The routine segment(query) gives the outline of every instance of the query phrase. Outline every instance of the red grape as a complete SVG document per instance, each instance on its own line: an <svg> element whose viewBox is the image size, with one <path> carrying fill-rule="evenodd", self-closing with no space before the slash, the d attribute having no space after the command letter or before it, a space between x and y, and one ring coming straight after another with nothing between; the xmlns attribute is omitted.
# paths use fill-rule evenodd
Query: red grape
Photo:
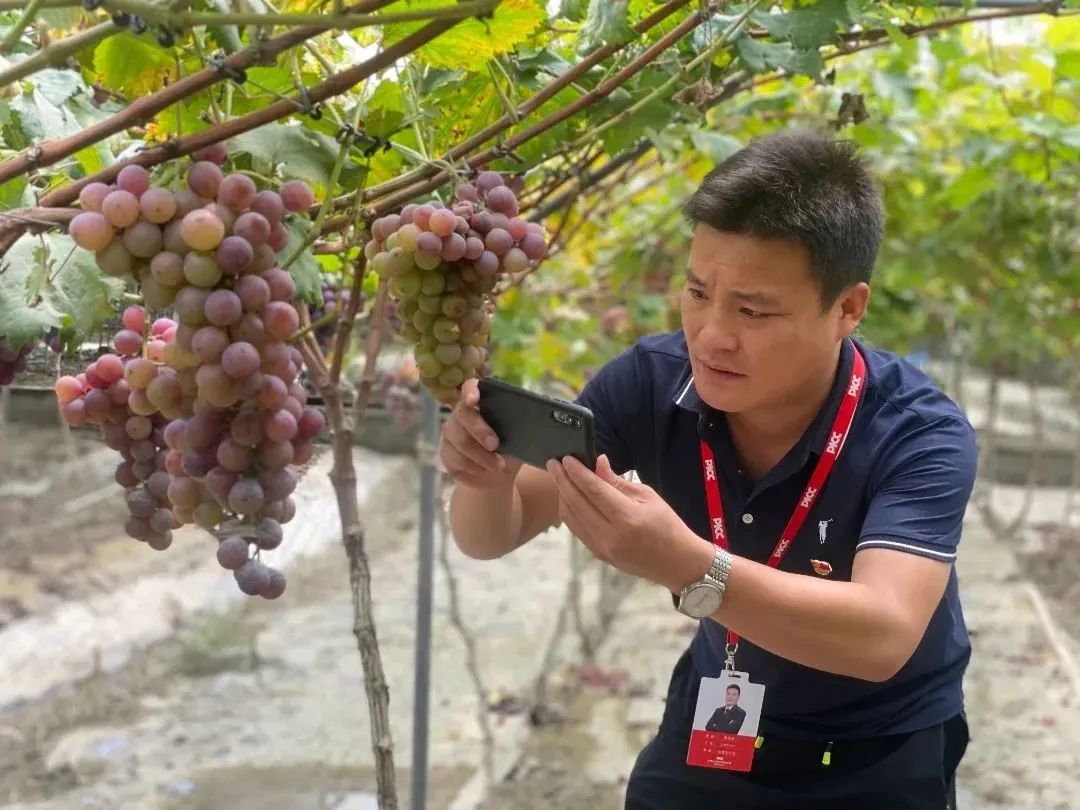
<svg viewBox="0 0 1080 810"><path fill-rule="evenodd" d="M257 193L257 189L253 180L244 174L232 173L222 179L217 192L217 201L237 211L247 209L253 202Z"/></svg>
<svg viewBox="0 0 1080 810"><path fill-rule="evenodd" d="M299 180L292 180L284 184L280 190L280 196L285 208L293 213L303 211L314 205L315 199L311 190L307 184Z"/></svg>
<svg viewBox="0 0 1080 810"><path fill-rule="evenodd" d="M107 184L97 182L93 182L84 187L79 194L79 202L83 211L91 211L100 213L103 200L112 190Z"/></svg>
<svg viewBox="0 0 1080 810"><path fill-rule="evenodd" d="M221 362L222 369L231 379L240 379L248 376L258 370L260 366L260 356L258 350L251 344L244 342L232 343L225 349L222 355Z"/></svg>
<svg viewBox="0 0 1080 810"><path fill-rule="evenodd" d="M200 197L210 199L216 198L224 175L216 162L201 160L190 167L187 175L188 185L191 190Z"/></svg>
<svg viewBox="0 0 1080 810"><path fill-rule="evenodd" d="M71 237L80 248L97 252L104 250L112 241L115 235L114 228L104 215L96 212L88 211L77 214L71 221L68 229Z"/></svg>
<svg viewBox="0 0 1080 810"><path fill-rule="evenodd" d="M206 300L204 309L206 316L210 323L217 326L226 327L239 321L243 313L243 307L240 297L234 292L227 289L217 289L210 293Z"/></svg>

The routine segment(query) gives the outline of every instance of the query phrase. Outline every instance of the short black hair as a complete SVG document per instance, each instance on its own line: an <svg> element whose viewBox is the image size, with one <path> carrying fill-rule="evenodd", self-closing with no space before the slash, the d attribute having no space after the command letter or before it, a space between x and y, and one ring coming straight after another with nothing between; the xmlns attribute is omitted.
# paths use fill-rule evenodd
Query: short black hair
<svg viewBox="0 0 1080 810"><path fill-rule="evenodd" d="M791 130L758 138L711 170L681 210L693 224L705 224L717 230L764 238L786 239L803 245L810 253L811 271L821 288L823 308L831 306L843 291L854 283L870 281L883 233L885 214L881 195L854 144L805 130Z"/></svg>
<svg viewBox="0 0 1080 810"><path fill-rule="evenodd" d="M741 694L741 688L736 684L731 684L726 687L726 690L730 690L733 689L737 691L737 693Z"/></svg>

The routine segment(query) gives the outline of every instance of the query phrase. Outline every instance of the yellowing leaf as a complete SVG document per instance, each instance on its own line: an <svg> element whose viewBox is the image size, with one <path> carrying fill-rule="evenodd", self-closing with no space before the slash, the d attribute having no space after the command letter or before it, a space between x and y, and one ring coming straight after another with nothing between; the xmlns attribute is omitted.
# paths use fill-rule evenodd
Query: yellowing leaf
<svg viewBox="0 0 1080 810"><path fill-rule="evenodd" d="M174 80L176 70L174 61L167 51L146 38L139 38L125 32L106 39L98 45L94 52L94 67L104 86L132 97L147 94L161 88L166 82Z"/></svg>
<svg viewBox="0 0 1080 810"><path fill-rule="evenodd" d="M527 40L532 33L548 17L540 0L502 0L489 18L481 20L471 18L461 22L417 51L417 58L436 67L480 70L488 60L498 54L508 52ZM385 45L393 44L426 24L422 21L388 25L385 30ZM452 5L443 0L415 0L387 7L386 12L432 8L446 8Z"/></svg>

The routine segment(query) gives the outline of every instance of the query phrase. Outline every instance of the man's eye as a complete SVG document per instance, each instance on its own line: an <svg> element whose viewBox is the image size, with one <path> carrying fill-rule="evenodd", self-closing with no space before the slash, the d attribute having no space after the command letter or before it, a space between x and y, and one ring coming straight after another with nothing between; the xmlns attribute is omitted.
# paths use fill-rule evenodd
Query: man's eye
<svg viewBox="0 0 1080 810"><path fill-rule="evenodd" d="M696 300L704 300L706 296L705 295L704 291L694 288L689 288L688 290L691 297Z"/></svg>
<svg viewBox="0 0 1080 810"><path fill-rule="evenodd" d="M744 307L739 310L741 314L745 315L749 318L754 319L765 317L765 313L760 312L749 308Z"/></svg>

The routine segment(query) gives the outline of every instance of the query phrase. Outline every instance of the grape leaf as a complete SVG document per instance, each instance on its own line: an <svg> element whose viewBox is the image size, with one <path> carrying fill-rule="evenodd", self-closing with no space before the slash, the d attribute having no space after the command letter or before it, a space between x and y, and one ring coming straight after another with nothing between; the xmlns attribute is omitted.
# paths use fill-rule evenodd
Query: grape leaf
<svg viewBox="0 0 1080 810"><path fill-rule="evenodd" d="M339 148L332 139L297 125L275 123L266 125L235 137L230 141L233 151L244 152L278 167L285 177L301 179L324 190L329 181Z"/></svg>
<svg viewBox="0 0 1080 810"><path fill-rule="evenodd" d="M400 85L396 82L390 81L382 81L366 104L367 112L363 120L363 127L366 132L374 137L387 138L397 131L405 117L406 108Z"/></svg>
<svg viewBox="0 0 1080 810"><path fill-rule="evenodd" d="M635 34L629 22L628 8L626 0L590 0L587 18L580 33L576 49L579 54L587 53L605 44L622 43L634 38Z"/></svg>
<svg viewBox="0 0 1080 810"><path fill-rule="evenodd" d="M24 199L26 191L28 187L28 181L26 176L22 175L0 185L0 210L10 210L22 207L28 201Z"/></svg>
<svg viewBox="0 0 1080 810"><path fill-rule="evenodd" d="M799 50L815 49L834 40L840 26L851 21L846 0L820 0L811 6L780 14L759 13L752 17L775 38L789 40Z"/></svg>
<svg viewBox="0 0 1080 810"><path fill-rule="evenodd" d="M61 106L69 99L86 88L78 73L70 70L46 69L36 72L33 76L33 84L43 97L57 107Z"/></svg>
<svg viewBox="0 0 1080 810"><path fill-rule="evenodd" d="M134 96L144 95L159 89L165 82L174 80L176 67L170 52L153 44L151 40L137 37L127 32L111 36L99 43L93 53L94 70L104 85L110 89Z"/></svg>
<svg viewBox="0 0 1080 810"><path fill-rule="evenodd" d="M415 54L419 60L436 67L480 70L487 61L498 54L511 51L519 44L526 41L535 29L548 18L542 0L502 0L495 8L491 17L482 20L471 18L462 21L418 50ZM427 24L422 21L392 24L385 27L384 48L398 41ZM414 0L408 3L400 2L388 7L386 12L447 7L445 0Z"/></svg>
<svg viewBox="0 0 1080 810"><path fill-rule="evenodd" d="M780 69L791 74L805 74L814 78L819 78L823 63L820 53L816 50L797 50L789 43L774 43L758 41L745 37L738 40L737 48L740 59L754 72L760 72L771 69Z"/></svg>
<svg viewBox="0 0 1080 810"><path fill-rule="evenodd" d="M287 268L296 286L296 294L299 299L318 300L321 294L321 281L319 264L309 248L308 249L301 252L299 257ZM304 244L309 231L310 221L305 216L291 216L284 223L289 239L287 247L278 254L283 260L293 255L300 245Z"/></svg>

